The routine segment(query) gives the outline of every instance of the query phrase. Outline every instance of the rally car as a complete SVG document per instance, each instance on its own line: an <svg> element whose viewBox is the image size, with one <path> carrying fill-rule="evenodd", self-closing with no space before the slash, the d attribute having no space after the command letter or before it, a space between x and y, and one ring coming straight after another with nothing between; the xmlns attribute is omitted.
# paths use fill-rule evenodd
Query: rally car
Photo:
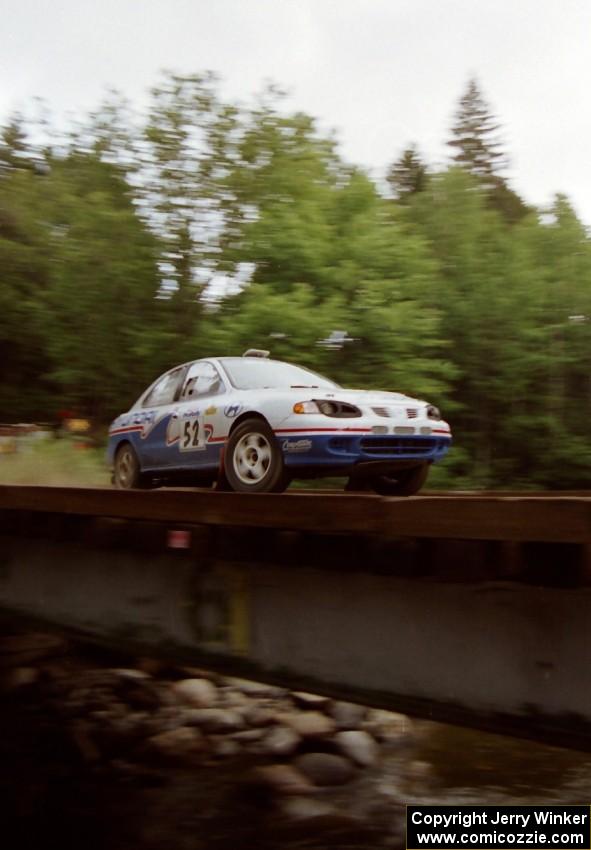
<svg viewBox="0 0 591 850"><path fill-rule="evenodd" d="M174 484L212 485L241 492L281 492L295 478L345 477L348 490L372 490L383 495L413 495L426 480L430 464L444 457L451 444L450 428L434 405L395 392L348 390L308 369L268 358L268 353L251 349L241 357L206 358L177 366L158 378L129 410L110 425L108 456L115 486L124 489Z"/></svg>

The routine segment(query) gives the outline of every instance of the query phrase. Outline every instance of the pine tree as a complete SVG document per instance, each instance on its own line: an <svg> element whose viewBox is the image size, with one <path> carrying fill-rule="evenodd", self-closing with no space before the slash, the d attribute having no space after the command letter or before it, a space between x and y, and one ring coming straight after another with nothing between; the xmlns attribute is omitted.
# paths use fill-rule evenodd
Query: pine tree
<svg viewBox="0 0 591 850"><path fill-rule="evenodd" d="M424 189L427 173L427 169L420 156L417 146L413 143L403 151L402 155L389 168L386 178L396 198L403 201L412 195Z"/></svg>
<svg viewBox="0 0 591 850"><path fill-rule="evenodd" d="M0 128L0 174L9 172L17 168L29 167L29 162L30 150L26 131L22 117L18 115L14 115L6 125Z"/></svg>
<svg viewBox="0 0 591 850"><path fill-rule="evenodd" d="M452 131L452 137L448 143L454 151L453 161L470 172L479 179L486 188L491 188L498 179L499 174L507 164L506 156L501 149L497 134L499 127L492 115L475 79L471 79L464 94L460 100Z"/></svg>
<svg viewBox="0 0 591 850"><path fill-rule="evenodd" d="M447 142L454 151L452 158L454 162L475 176L488 195L488 206L501 214L505 221L512 225L526 216L531 210L517 193L509 185L502 173L509 160L501 148L497 133L499 129L475 80L471 79L463 96L460 101L452 131L452 138Z"/></svg>

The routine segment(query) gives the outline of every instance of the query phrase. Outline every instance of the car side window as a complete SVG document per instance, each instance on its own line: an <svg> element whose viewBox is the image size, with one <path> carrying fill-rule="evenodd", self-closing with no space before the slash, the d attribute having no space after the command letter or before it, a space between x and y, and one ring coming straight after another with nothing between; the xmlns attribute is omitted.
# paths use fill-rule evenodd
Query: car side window
<svg viewBox="0 0 591 850"><path fill-rule="evenodd" d="M143 406L148 407L159 406L172 403L174 401L182 371L180 368L172 371L163 376L155 385L143 401Z"/></svg>
<svg viewBox="0 0 591 850"><path fill-rule="evenodd" d="M180 398L181 401L188 401L203 396L215 395L224 392L224 386L217 370L212 364L206 361L199 361L192 364L188 369Z"/></svg>

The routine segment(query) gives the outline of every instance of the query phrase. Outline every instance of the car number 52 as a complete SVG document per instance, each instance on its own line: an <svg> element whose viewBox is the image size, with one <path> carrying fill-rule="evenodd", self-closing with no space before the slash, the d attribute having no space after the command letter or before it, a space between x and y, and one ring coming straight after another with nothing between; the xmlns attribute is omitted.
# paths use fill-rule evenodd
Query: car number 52
<svg viewBox="0 0 591 850"><path fill-rule="evenodd" d="M183 421L181 430L180 443L180 451L192 451L205 448L204 441L202 435L203 431L198 418L191 418Z"/></svg>

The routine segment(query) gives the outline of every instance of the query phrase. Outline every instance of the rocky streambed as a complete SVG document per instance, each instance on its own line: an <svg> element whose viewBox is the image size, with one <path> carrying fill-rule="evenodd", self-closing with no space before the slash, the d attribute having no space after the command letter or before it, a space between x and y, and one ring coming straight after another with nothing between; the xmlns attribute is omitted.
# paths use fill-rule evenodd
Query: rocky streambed
<svg viewBox="0 0 591 850"><path fill-rule="evenodd" d="M54 636L32 633L0 637L0 803L4 833L14 837L10 847L70 849L223 850L298 848L357 850L405 846L404 821L406 803L577 803L591 794L591 761L588 755L409 719L401 715L145 658L127 658L76 645Z"/></svg>
<svg viewBox="0 0 591 850"><path fill-rule="evenodd" d="M404 748L412 739L412 724L405 716L253 682L220 676L199 669L167 665L153 659L115 659L49 635L30 634L0 639L1 712L4 732L0 750L4 773L0 780L4 826L18 835L24 846L143 848L331 847L354 848L404 846L404 803L395 786L384 781L379 767L387 751Z"/></svg>

